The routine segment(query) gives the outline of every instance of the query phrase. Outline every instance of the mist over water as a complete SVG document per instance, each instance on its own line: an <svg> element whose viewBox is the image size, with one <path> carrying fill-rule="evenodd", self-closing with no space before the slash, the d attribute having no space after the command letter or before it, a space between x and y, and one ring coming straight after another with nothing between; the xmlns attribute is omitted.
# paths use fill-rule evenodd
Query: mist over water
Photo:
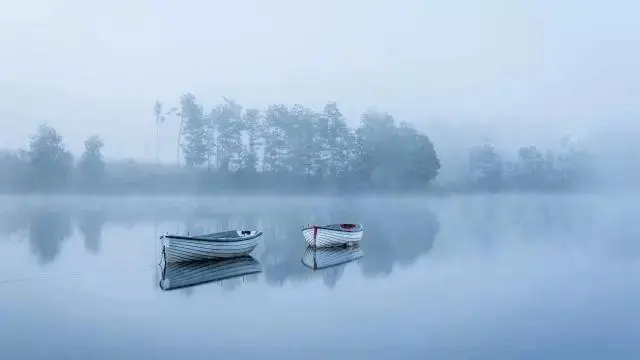
<svg viewBox="0 0 640 360"><path fill-rule="evenodd" d="M484 359L640 359L640 221L640 161L639 1L460 0L448 1L341 1L303 2L290 0L215 2L33 0L4 2L0 16L0 162L0 359ZM160 266L160 234L214 232L242 227L265 232L258 247L247 258L189 266ZM300 233L303 225L358 222L366 227L361 246L350 252L309 252ZM308 264L337 265L315 271Z"/></svg>
<svg viewBox="0 0 640 360"><path fill-rule="evenodd" d="M636 339L640 332L637 285L640 229L635 218L638 208L634 197L611 195L496 195L447 197L279 198L162 198L4 197L0 209L0 250L5 256L0 265L0 304L3 319L0 328L0 357L9 359L118 358L268 358L387 358L392 354L406 358L532 358L632 359L640 352ZM160 290L159 237L163 232L206 232L242 227L264 230L263 241L252 254L263 272L169 291ZM363 258L316 272L301 263L306 248L299 229L308 223L361 222L366 228L361 247Z"/></svg>

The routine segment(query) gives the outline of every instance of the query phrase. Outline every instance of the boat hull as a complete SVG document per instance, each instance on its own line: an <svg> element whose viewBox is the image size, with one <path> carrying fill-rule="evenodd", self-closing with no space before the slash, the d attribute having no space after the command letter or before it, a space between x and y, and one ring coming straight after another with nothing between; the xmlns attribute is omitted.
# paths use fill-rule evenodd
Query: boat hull
<svg viewBox="0 0 640 360"><path fill-rule="evenodd" d="M250 256L236 258L175 263L169 263L164 266L162 273L162 279L159 285L162 290L171 290L199 285L207 283L229 279L262 272L262 266L257 260Z"/></svg>
<svg viewBox="0 0 640 360"><path fill-rule="evenodd" d="M351 246L359 243L363 234L363 230L353 231L345 231L330 229L319 227L311 227L302 230L303 236L307 245L314 248L329 247Z"/></svg>
<svg viewBox="0 0 640 360"><path fill-rule="evenodd" d="M259 243L260 237L258 237L230 242L226 242L186 239L173 239L163 238L163 251L166 263L176 263L190 261L210 260L230 258L245 256L252 252Z"/></svg>
<svg viewBox="0 0 640 360"><path fill-rule="evenodd" d="M319 248L307 247L302 258L302 263L306 266L314 270L318 270L332 267L345 264L361 258L364 254L358 245L353 247L345 248L334 247L328 248Z"/></svg>

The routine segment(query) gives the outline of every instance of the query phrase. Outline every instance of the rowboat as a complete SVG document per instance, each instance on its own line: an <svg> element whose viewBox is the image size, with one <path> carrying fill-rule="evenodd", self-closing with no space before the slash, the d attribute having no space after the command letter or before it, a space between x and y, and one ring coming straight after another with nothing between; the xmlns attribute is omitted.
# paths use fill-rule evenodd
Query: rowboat
<svg viewBox="0 0 640 360"><path fill-rule="evenodd" d="M235 230L196 236L170 235L163 235L163 254L165 262L170 263L175 263L187 261L193 261L240 257L248 255L258 244L262 232L251 230Z"/></svg>
<svg viewBox="0 0 640 360"><path fill-rule="evenodd" d="M333 247L329 248L314 248L309 246L305 250L304 254L302 258L302 263L306 266L314 270L324 269L348 263L363 257L364 253L359 246L357 246L346 248Z"/></svg>
<svg viewBox="0 0 640 360"><path fill-rule="evenodd" d="M307 245L315 248L322 247L347 246L353 245L357 243L361 240L363 233L363 226L359 224L333 224L322 226L314 225L309 225L302 230L303 235Z"/></svg>
<svg viewBox="0 0 640 360"><path fill-rule="evenodd" d="M213 260L209 260L175 263L166 263L162 270L162 278L159 284L160 288L165 291L194 286L224 280L262 272L262 266L257 260L250 256L245 256L236 258Z"/></svg>

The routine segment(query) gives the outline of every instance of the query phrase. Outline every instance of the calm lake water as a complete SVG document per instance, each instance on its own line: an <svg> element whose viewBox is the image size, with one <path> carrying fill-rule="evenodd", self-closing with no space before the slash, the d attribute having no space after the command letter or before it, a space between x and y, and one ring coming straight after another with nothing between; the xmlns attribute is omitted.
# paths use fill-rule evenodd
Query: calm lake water
<svg viewBox="0 0 640 360"><path fill-rule="evenodd" d="M32 198L0 197L0 359L299 359L427 359L640 359L640 197L633 195L500 195L440 198L199 198ZM165 232L193 232L217 231L235 227L257 228L264 232L262 243L251 255L262 272L163 292L158 237ZM335 267L314 271L302 264L305 246L300 230L306 223L361 222L366 226L360 259ZM216 276L216 267L209 267L201 276Z"/></svg>

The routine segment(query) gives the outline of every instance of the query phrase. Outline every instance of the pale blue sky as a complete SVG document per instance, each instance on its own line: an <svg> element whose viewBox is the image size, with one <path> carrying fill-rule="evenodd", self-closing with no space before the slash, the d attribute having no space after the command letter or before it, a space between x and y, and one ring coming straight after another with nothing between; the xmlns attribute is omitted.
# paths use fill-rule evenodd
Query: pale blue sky
<svg viewBox="0 0 640 360"><path fill-rule="evenodd" d="M152 107L156 98L175 102L182 91L191 91L211 105L222 96L231 96L244 105L262 107L272 102L301 103L319 109L326 100L337 100L352 121L370 105L431 130L437 146L439 134L465 132L461 136L472 140L484 136L521 139L570 131L583 132L593 128L593 121L629 121L640 115L640 49L640 27L636 20L640 5L637 1L605 1L490 0L412 1L350 0L300 1L287 0L187 1L115 0L101 3L76 0L26 0L3 3L0 15L0 99L0 147L21 146L40 122L47 122L63 132L72 151L81 151L83 138L95 132L104 135L108 157L153 158ZM175 151L174 128L167 126L162 137L168 143L161 156L173 162Z"/></svg>

